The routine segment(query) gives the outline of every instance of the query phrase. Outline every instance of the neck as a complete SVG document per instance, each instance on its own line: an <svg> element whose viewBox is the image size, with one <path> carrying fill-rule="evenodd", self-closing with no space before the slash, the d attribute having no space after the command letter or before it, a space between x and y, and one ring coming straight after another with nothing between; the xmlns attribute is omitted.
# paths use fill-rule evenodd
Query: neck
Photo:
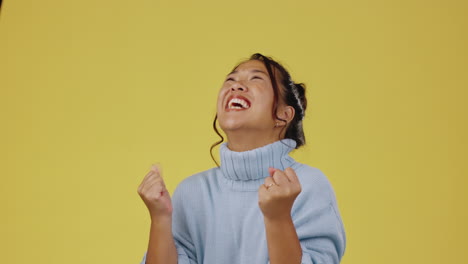
<svg viewBox="0 0 468 264"><path fill-rule="evenodd" d="M256 133L253 131L231 131L228 133L226 133L227 139L227 145L230 150L238 152L246 151L258 148L275 142L279 140L284 138L284 136L278 137L279 133L276 129L268 133Z"/></svg>
<svg viewBox="0 0 468 264"><path fill-rule="evenodd" d="M284 140L274 142L252 150L239 152L229 149L226 142L220 146L220 156L221 164L220 168L227 183L234 189L246 191L258 191L259 186L264 183L264 178L270 176L268 168L275 168L281 170L283 170L294 165L294 160L288 155L296 146L296 142L291 139L282 139Z"/></svg>

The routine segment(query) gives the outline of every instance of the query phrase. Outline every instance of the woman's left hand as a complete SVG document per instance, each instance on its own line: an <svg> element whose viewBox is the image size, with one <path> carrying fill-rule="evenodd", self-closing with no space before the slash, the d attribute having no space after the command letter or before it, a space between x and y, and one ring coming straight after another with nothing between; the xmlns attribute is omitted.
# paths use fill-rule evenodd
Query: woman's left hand
<svg viewBox="0 0 468 264"><path fill-rule="evenodd" d="M265 218L274 219L280 219L284 217L290 217L292 207L295 200L301 191L301 186L298 178L295 172L292 168L287 168L283 171L279 170L280 169L269 168L270 177L265 178L264 185L261 185L258 192L259 196L259 206Z"/></svg>

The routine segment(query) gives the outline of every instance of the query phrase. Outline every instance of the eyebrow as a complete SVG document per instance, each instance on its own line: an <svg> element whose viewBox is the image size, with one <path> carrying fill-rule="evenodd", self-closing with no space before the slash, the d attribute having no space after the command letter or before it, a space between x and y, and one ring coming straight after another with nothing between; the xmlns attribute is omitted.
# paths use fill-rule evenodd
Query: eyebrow
<svg viewBox="0 0 468 264"><path fill-rule="evenodd" d="M261 70L255 69L254 69L249 72L256 73L262 73L268 76L269 75L265 72ZM235 70L230 73L227 75L230 75L238 72L239 71Z"/></svg>

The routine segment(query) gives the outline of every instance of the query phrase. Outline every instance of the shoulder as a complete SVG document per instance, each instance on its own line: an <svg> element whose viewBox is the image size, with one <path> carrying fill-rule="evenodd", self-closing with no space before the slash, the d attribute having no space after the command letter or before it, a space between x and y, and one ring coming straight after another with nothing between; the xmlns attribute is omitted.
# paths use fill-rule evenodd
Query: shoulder
<svg viewBox="0 0 468 264"><path fill-rule="evenodd" d="M298 198L301 199L311 200L312 199L317 202L321 202L327 204L335 202L335 193L331 184L329 180L322 170L308 165L296 162L292 167L296 173L299 179L301 186L302 190Z"/></svg>
<svg viewBox="0 0 468 264"><path fill-rule="evenodd" d="M200 172L196 173L186 178L180 182L173 193L173 196L176 200L179 196L184 199L191 198L195 198L199 195L205 193L207 188L212 188L217 185L218 177L216 177L220 170L218 167L216 167Z"/></svg>
<svg viewBox="0 0 468 264"><path fill-rule="evenodd" d="M293 218L294 216L299 223L301 218L304 222L311 221L311 217L315 216L315 220L320 221L317 219L326 219L322 226L337 223L335 227L344 234L344 230L334 190L330 182L323 172L319 169L305 164L297 163L292 168L294 169L299 179L301 186L301 192L296 199L293 206Z"/></svg>

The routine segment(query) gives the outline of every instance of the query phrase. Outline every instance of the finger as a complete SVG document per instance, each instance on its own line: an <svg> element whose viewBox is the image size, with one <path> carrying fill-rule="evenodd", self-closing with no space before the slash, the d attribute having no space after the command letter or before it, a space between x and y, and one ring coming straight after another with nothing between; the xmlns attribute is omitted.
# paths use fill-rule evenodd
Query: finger
<svg viewBox="0 0 468 264"><path fill-rule="evenodd" d="M163 177L162 179L161 175L158 174L153 172L153 174L149 175L147 179L145 180L150 181L163 181Z"/></svg>
<svg viewBox="0 0 468 264"><path fill-rule="evenodd" d="M290 182L288 178L282 170L277 169L273 175L273 178L275 182L279 185L284 185L289 183Z"/></svg>
<svg viewBox="0 0 468 264"><path fill-rule="evenodd" d="M277 184L272 177L266 177L264 181L264 185L266 186L275 185Z"/></svg>
<svg viewBox="0 0 468 264"><path fill-rule="evenodd" d="M159 173L160 175L160 170L156 164L153 164L150 168L149 172L146 174L142 181L142 184L148 181L148 179L154 176L160 176Z"/></svg>
<svg viewBox="0 0 468 264"><path fill-rule="evenodd" d="M154 173L154 172L150 170L145 176L139 186L138 185L137 191L140 193L143 189L143 188L147 183L150 178L151 178Z"/></svg>
<svg viewBox="0 0 468 264"><path fill-rule="evenodd" d="M155 172L155 176L159 178L163 178L163 173L162 166L160 164L156 163L157 164L153 164L151 170Z"/></svg>
<svg viewBox="0 0 468 264"><path fill-rule="evenodd" d="M143 180L143 181L147 181L150 178L155 177L157 178L162 177L161 174L161 166L158 164L152 164L152 167L151 165L150 170Z"/></svg>
<svg viewBox="0 0 468 264"><path fill-rule="evenodd" d="M164 185L164 183L162 179L160 178L156 178L155 176L151 176L147 179L141 184L145 190L150 186L154 185L155 184L159 184Z"/></svg>
<svg viewBox="0 0 468 264"><path fill-rule="evenodd" d="M159 175L162 175L162 166L158 163L154 163L156 164L152 164L151 169L153 171Z"/></svg>
<svg viewBox="0 0 468 264"><path fill-rule="evenodd" d="M272 177L266 177L263 186L264 186L266 190L270 190L272 188L277 188L279 187L278 183L276 183Z"/></svg>
<svg viewBox="0 0 468 264"><path fill-rule="evenodd" d="M145 176L142 181L143 182L144 182L150 177L154 174L154 171L150 170Z"/></svg>
<svg viewBox="0 0 468 264"><path fill-rule="evenodd" d="M143 190L146 194L146 192L151 193L158 193L157 198L159 198L163 193L165 189L165 187L161 184L157 182L153 182L143 187Z"/></svg>
<svg viewBox="0 0 468 264"><path fill-rule="evenodd" d="M286 168L284 172L286 177L288 177L288 179L292 182L297 182L299 181L297 175L294 170L290 167Z"/></svg>
<svg viewBox="0 0 468 264"><path fill-rule="evenodd" d="M148 177L147 177L143 180L142 185L147 185L154 182L162 182L163 180L160 176L156 175L153 171L152 174L148 175Z"/></svg>

